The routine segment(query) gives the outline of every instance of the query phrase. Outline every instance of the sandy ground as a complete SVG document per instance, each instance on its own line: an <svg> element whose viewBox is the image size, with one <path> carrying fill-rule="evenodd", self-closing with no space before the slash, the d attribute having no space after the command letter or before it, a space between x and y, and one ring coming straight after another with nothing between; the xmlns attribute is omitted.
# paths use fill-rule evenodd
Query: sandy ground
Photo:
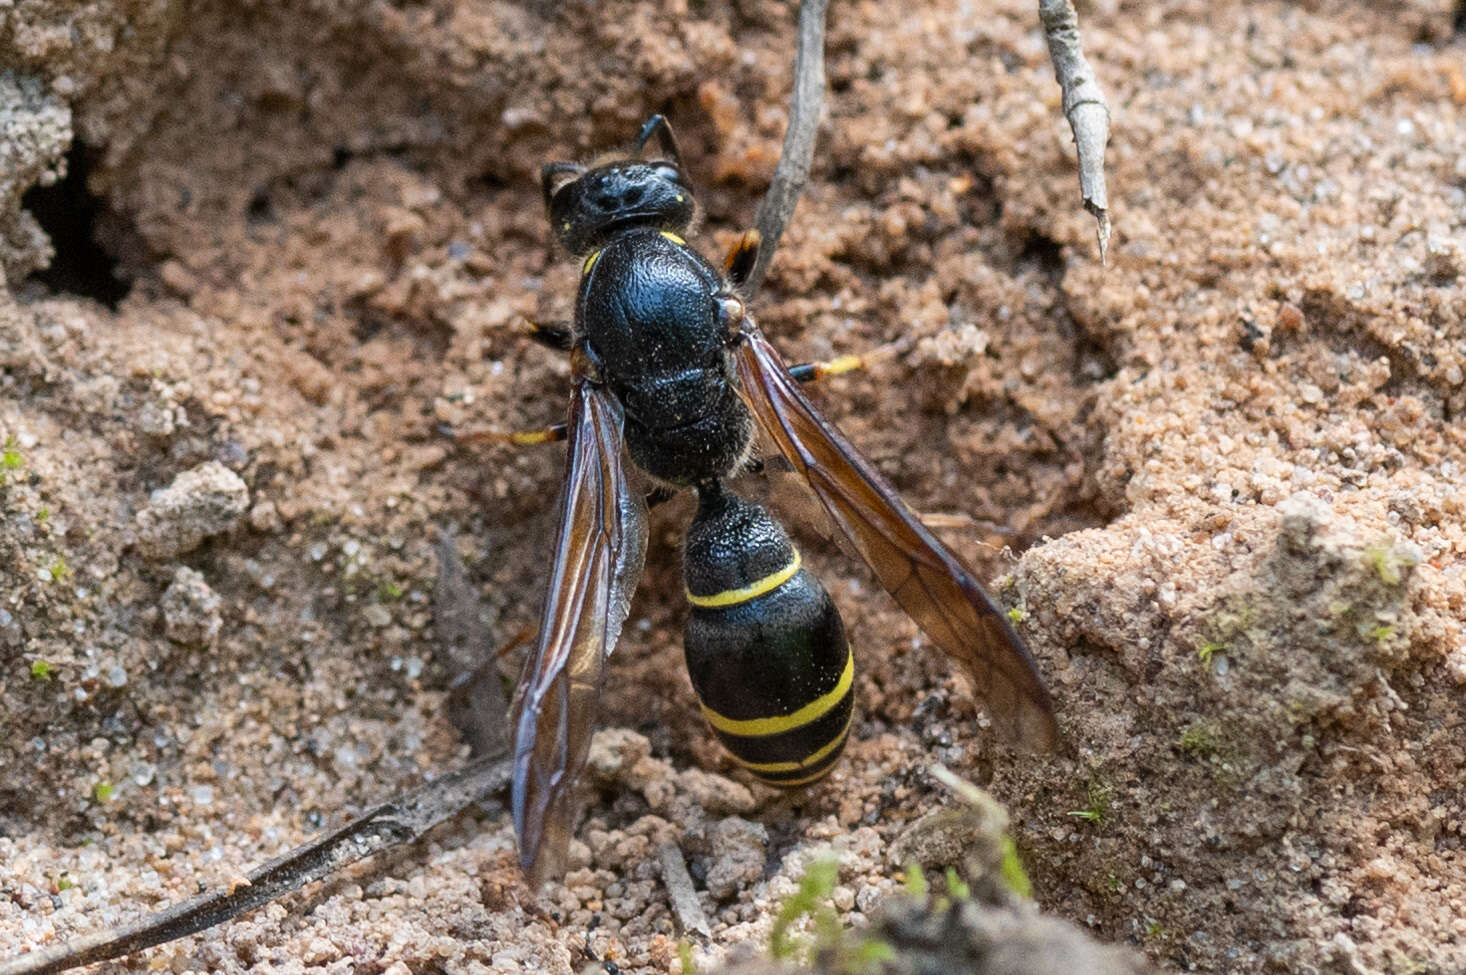
<svg viewBox="0 0 1466 975"><path fill-rule="evenodd" d="M899 882L893 841L946 797L924 770L934 758L987 786L1006 804L1041 907L1172 970L1445 973L1466 970L1466 757L1461 726L1466 664L1466 49L1445 2L1099 2L1085 9L1089 51L1115 112L1109 170L1117 234L1105 268L1076 195L1068 135L1031 3L922 0L901 7L837 0L831 10L829 106L813 177L755 312L791 359L819 358L915 336L913 351L818 390L825 408L1014 608L1059 704L1064 749L1036 760L994 747L965 688L858 566L815 534L804 545L844 612L860 657L860 714L841 768L808 792L784 797L742 781L703 727L679 659L681 502L655 512L647 570L602 701L609 748L565 883L538 900L516 880L510 830L498 807L459 819L399 856L113 970L573 972L593 954L629 972L678 971L676 930L651 852L666 837L684 846L715 932L700 961L767 940L771 913L822 849L841 856L834 907L858 925ZM437 540L453 530L495 647L535 625L562 450L451 449L435 424L537 427L562 413L567 366L517 333L520 319L567 316L577 272L550 249L535 178L540 164L620 145L655 110L672 117L707 214L698 243L721 252L749 222L778 154L792 49L792 10L772 0L584 4L17 0L0 11L0 719L0 957L129 918L227 879L466 754L445 709L449 666L431 627Z"/></svg>

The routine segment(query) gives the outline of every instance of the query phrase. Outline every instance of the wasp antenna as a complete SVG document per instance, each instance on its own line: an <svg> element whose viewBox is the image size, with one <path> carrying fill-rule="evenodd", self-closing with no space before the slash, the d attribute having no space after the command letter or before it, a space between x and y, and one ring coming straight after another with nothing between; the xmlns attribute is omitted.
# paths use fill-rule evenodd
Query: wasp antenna
<svg viewBox="0 0 1466 975"><path fill-rule="evenodd" d="M577 178L586 171L584 166L570 162L552 162L542 167L541 174L542 189L547 208L555 193L573 180L562 177L571 176Z"/></svg>
<svg viewBox="0 0 1466 975"><path fill-rule="evenodd" d="M657 135L660 149L663 155L681 170L682 162L678 145L670 124L662 114L653 114L642 127L635 142L635 154L641 157L646 144L654 133Z"/></svg>

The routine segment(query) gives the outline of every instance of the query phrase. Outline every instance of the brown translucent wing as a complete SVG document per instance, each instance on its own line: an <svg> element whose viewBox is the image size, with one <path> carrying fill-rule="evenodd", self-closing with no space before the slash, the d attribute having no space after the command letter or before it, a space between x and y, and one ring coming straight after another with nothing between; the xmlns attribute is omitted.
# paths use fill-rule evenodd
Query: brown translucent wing
<svg viewBox="0 0 1466 975"><path fill-rule="evenodd" d="M1052 702L1029 653L1000 610L957 556L926 528L873 466L805 397L776 350L748 320L735 358L744 397L765 433L808 484L836 524L858 550L888 592L935 643L963 667L972 680L998 734L1010 743L1037 750L1051 748L1057 737Z"/></svg>
<svg viewBox="0 0 1466 975"><path fill-rule="evenodd" d="M535 884L561 875L574 816L573 787L586 764L605 659L613 651L641 570L646 540L645 503L628 483L623 462L623 416L620 404L609 394L578 378L572 392L567 469L559 504L559 532L536 645L525 663L512 707L515 732L511 805L519 842L521 866Z"/></svg>

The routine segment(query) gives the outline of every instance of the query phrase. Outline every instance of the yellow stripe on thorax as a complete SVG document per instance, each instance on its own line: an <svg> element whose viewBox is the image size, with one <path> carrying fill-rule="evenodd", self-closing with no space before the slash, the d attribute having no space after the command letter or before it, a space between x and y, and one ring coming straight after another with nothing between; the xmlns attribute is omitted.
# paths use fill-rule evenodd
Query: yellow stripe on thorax
<svg viewBox="0 0 1466 975"><path fill-rule="evenodd" d="M779 587L793 577L801 569L802 559L796 548L790 563L783 568L746 586L709 595L697 595L685 590L687 600L694 606L709 608L725 607L739 604L761 596Z"/></svg>
<svg viewBox="0 0 1466 975"><path fill-rule="evenodd" d="M730 719L714 711L705 704L701 705L704 716L714 728L728 734L747 737L764 737L788 732L819 719L839 703L850 690L853 680L853 657L847 652L846 664L839 680L833 689L788 715L749 719Z"/></svg>
<svg viewBox="0 0 1466 975"><path fill-rule="evenodd" d="M754 773L779 773L796 771L814 766L824 759L844 742L853 719L854 710L853 707L839 733L823 746L800 761L792 761L765 763L757 763L746 761L735 754L731 755L740 765Z"/></svg>
<svg viewBox="0 0 1466 975"><path fill-rule="evenodd" d="M670 231L664 230L660 232L662 237L679 246L687 246L685 239Z"/></svg>
<svg viewBox="0 0 1466 975"><path fill-rule="evenodd" d="M583 274L589 273L592 268L595 264L602 253L602 249L597 249L589 254L584 261L582 269Z"/></svg>

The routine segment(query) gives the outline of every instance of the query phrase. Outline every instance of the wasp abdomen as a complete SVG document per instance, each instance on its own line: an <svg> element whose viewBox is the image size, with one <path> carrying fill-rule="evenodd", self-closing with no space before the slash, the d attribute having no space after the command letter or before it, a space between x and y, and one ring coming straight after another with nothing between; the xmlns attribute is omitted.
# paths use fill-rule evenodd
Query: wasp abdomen
<svg viewBox="0 0 1466 975"><path fill-rule="evenodd" d="M853 663L839 613L818 580L802 566L800 556L780 526L763 508L712 484L699 488L700 507L688 534L685 556L686 587L691 609L684 642L688 670L708 722L736 760L770 785L795 786L815 780L830 770L844 747L853 711Z"/></svg>

